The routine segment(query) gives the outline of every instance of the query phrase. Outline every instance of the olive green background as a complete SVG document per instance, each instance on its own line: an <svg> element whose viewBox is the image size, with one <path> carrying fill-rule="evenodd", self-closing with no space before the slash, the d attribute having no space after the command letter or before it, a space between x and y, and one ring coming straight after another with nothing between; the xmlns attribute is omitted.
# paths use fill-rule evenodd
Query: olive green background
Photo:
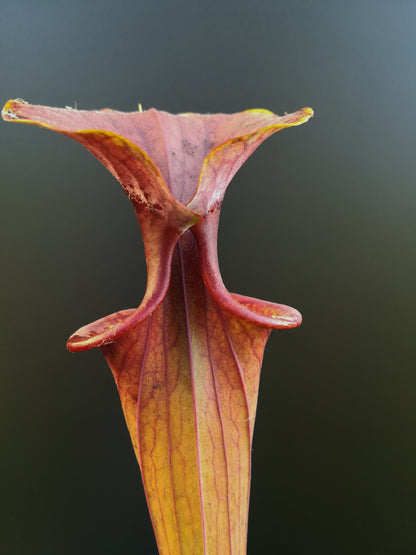
<svg viewBox="0 0 416 555"><path fill-rule="evenodd" d="M105 107L131 111L139 104L170 111L229 112L260 106L281 114L306 106L314 107L315 117L305 125L278 133L261 147L235 177L224 200L219 247L223 278L229 290L295 306L304 314L301 329L273 333L265 353L254 442L248 554L309 555L411 555L416 553L416 474L415 254L416 4L412 1L235 1L189 2L0 0L0 102L19 96L32 103L93 109ZM82 147L66 138L34 127L0 123L1 328L0 421L0 553L7 555L156 554L156 549L138 471L109 369L98 350L74 355L65 350L66 338L78 327L121 308L137 306L144 291L146 275L140 233L127 198L111 175Z"/></svg>

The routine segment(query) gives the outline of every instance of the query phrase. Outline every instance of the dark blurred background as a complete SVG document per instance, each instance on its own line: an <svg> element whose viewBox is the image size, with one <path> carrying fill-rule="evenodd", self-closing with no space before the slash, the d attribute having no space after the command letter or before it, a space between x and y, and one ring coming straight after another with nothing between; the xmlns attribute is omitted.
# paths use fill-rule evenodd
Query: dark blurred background
<svg viewBox="0 0 416 555"><path fill-rule="evenodd" d="M108 107L131 112L139 104L174 112L232 112L260 106L281 114L310 105L316 117L304 126L280 132L263 145L234 178L225 198L221 221L219 251L224 281L231 291L293 305L303 312L304 322L299 330L272 333L265 354L254 443L248 554L309 555L410 555L416 553L416 465L415 264L416 3L412 1L234 1L189 2L0 0L0 101L21 97L33 103L89 109ZM1 333L0 426L0 553L10 555L156 554L156 549L138 471L110 371L98 350L73 356L64 349L67 337L78 327L121 308L137 306L144 291L146 275L140 234L127 198L113 177L81 146L65 138L34 127L0 123Z"/></svg>

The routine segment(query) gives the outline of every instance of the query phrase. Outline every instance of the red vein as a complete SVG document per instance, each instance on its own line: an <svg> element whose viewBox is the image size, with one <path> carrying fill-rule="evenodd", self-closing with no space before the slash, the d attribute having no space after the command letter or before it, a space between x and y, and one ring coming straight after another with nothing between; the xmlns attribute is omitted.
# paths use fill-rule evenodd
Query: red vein
<svg viewBox="0 0 416 555"><path fill-rule="evenodd" d="M163 139L164 148L165 152L167 169L167 186L170 192L173 194L171 183L170 157L168 151L167 142L166 144L164 129L164 125L162 122L160 114L158 111L155 111L156 119L159 125Z"/></svg>
<svg viewBox="0 0 416 555"><path fill-rule="evenodd" d="M227 509L229 529L230 552L232 549L231 520L230 507L229 474L229 469L225 436L225 430L223 418L220 406L220 401L218 393L218 386L212 361L208 330L207 311L207 292L201 277L201 281L204 289L205 319L205 325L207 341L207 345L208 355L210 363L217 405L218 416L220 421L221 430L226 470L227 494ZM217 534L217 542L219 538Z"/></svg>
<svg viewBox="0 0 416 555"><path fill-rule="evenodd" d="M245 403L247 411L248 419L248 425L249 433L251 432L250 413L245 384L244 378L240 363L231 339L229 335L228 330L225 324L224 317L221 307L219 307L220 318L223 326L224 331L237 367L239 376L241 381L242 389L244 396Z"/></svg>
<svg viewBox="0 0 416 555"><path fill-rule="evenodd" d="M178 199L179 199L181 203L183 200L185 186L185 182L186 178L185 179L186 165L186 156L182 156L182 165L181 163L182 170L182 189L180 195L178 195ZM178 125L182 139L182 144L184 140L184 139L182 127Z"/></svg>
<svg viewBox="0 0 416 555"><path fill-rule="evenodd" d="M150 334L152 318L152 313L148 318L148 327L146 337L146 339L141 368L137 402L136 421L136 428L138 444L138 450L140 467L142 467L142 461L140 444L139 425L141 400L143 380L145 363L149 350Z"/></svg>
<svg viewBox="0 0 416 555"><path fill-rule="evenodd" d="M142 389L144 372L145 362L149 351L150 335L152 318L152 314L150 314L148 322L148 327L144 352L142 364L141 371L138 394L137 409L137 433L138 447L139 463L142 470L143 475L143 479L144 491L147 503L149 508L151 507L150 500L147 493L147 489L145 485L145 477L142 462L140 442L139 425L141 401ZM159 507L162 518L163 528L167 537L167 530L164 518L164 513L161 506L159 497L158 499L159 503ZM155 522L153 518L153 511L149 511L150 516L152 523L153 528L156 532Z"/></svg>
<svg viewBox="0 0 416 555"><path fill-rule="evenodd" d="M190 322L188 302L185 279L185 273L182 250L180 241L178 241L178 250L180 262L181 276L183 295L188 346L190 368L193 397L195 432L196 443L197 449L196 449L198 472L198 479L200 495L200 501L202 524L203 539L204 549L204 553L207 553L206 538L204 501L203 496L201 474L201 468L199 444L199 440L198 419L196 405L195 380L194 376L195 372L193 361L192 346L190 327Z"/></svg>
<svg viewBox="0 0 416 555"><path fill-rule="evenodd" d="M169 366L167 358L166 326L166 303L163 302L163 333L163 338L165 366L165 383L166 391L165 395L166 399L166 423L168 440L169 462L169 468L172 494L174 505L175 522L179 547L181 554L182 552L182 546L180 536L176 501L175 496L175 491L172 467L172 449L170 427L169 398L170 393L168 389L169 379L168 381Z"/></svg>
<svg viewBox="0 0 416 555"><path fill-rule="evenodd" d="M244 378L240 363L227 328L225 324L224 317L221 307L219 307L219 312L222 325L236 365L240 379L246 407L247 414L247 418L248 436L249 442L248 449L249 447L248 460L248 480L247 503L247 514L246 516L248 520L248 512L250 492L251 478L251 418L247 396ZM239 476L240 483L241 481L241 473Z"/></svg>

